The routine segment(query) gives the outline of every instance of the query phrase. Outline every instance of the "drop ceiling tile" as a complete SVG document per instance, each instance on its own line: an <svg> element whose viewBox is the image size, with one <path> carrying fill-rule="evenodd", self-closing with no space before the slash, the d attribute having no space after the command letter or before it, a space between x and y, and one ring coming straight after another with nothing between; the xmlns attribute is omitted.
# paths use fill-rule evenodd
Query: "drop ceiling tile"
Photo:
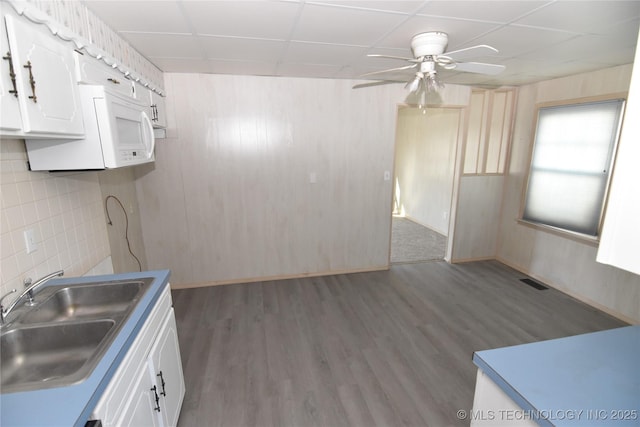
<svg viewBox="0 0 640 427"><path fill-rule="evenodd" d="M409 14L415 13L417 11L424 5L425 1L423 0L405 1L397 0L393 1L359 0L334 0L316 0L312 1L307 1L306 4L319 4L331 6L345 7L365 9L381 11L386 11Z"/></svg>
<svg viewBox="0 0 640 427"><path fill-rule="evenodd" d="M561 63L555 64L553 68L542 69L546 78L557 78L597 70L603 68L602 64L585 61L568 61Z"/></svg>
<svg viewBox="0 0 640 427"><path fill-rule="evenodd" d="M210 72L211 67L208 61L203 59L187 58L150 58L148 59L164 72L171 73L206 73Z"/></svg>
<svg viewBox="0 0 640 427"><path fill-rule="evenodd" d="M291 42L288 47L284 58L284 62L296 63L319 64L340 65L359 61L367 53L367 48L355 46L351 46L328 44L301 42Z"/></svg>
<svg viewBox="0 0 640 427"><path fill-rule="evenodd" d="M119 31L182 33L191 33L189 26L176 2L170 1L100 1L92 0L83 2L89 9L95 13L113 29Z"/></svg>
<svg viewBox="0 0 640 427"><path fill-rule="evenodd" d="M522 25L527 25L544 28L551 28L579 32L597 32L604 22L614 23L623 21L640 16L640 1L557 1L519 20L515 23Z"/></svg>
<svg viewBox="0 0 640 427"><path fill-rule="evenodd" d="M154 1L88 0L83 2L111 27L116 30L142 54L167 72L206 72L232 74L277 75L338 78L354 78L363 73L406 65L403 61L366 57L367 52L406 57L412 56L409 47L411 36L424 31L444 31L450 35L448 51L480 44L489 44L501 50L497 57L479 57L468 60L507 65L507 70L496 77L441 71L440 75L448 81L482 85L525 84L565 74L631 62L640 24L640 1L553 1L539 0L513 1L339 0L220 1L182 0ZM386 73L379 78L410 79L413 70ZM198 37L196 31L206 35Z"/></svg>
<svg viewBox="0 0 640 427"><path fill-rule="evenodd" d="M409 19L406 23L383 39L377 46L391 48L409 48L411 39L414 35L425 32L434 31L439 31L447 33L449 38L448 50L454 50L460 48L468 40L476 38L485 33L498 28L497 24L486 23L482 22L436 17L416 16Z"/></svg>
<svg viewBox="0 0 640 427"><path fill-rule="evenodd" d="M199 34L233 36L255 38L287 39L299 10L300 4L292 2L237 1L183 1L183 7L195 30Z"/></svg>
<svg viewBox="0 0 640 427"><path fill-rule="evenodd" d="M445 85L452 84L457 84L477 86L497 86L501 85L497 83L490 76L474 74L466 73L458 73L442 78L441 80Z"/></svg>
<svg viewBox="0 0 640 427"><path fill-rule="evenodd" d="M277 75L281 76L300 77L325 78L331 78L339 72L341 68L340 66L309 64L287 63L283 63L278 65Z"/></svg>
<svg viewBox="0 0 640 427"><path fill-rule="evenodd" d="M207 57L211 59L237 60L246 61L260 61L275 62L281 57L285 50L286 46L285 42L272 40L252 39L229 37L222 37L202 36L199 37Z"/></svg>
<svg viewBox="0 0 640 427"><path fill-rule="evenodd" d="M507 23L548 3L548 1L441 1L430 1L426 5L419 13L421 15L432 15L437 16L494 22Z"/></svg>
<svg viewBox="0 0 640 427"><path fill-rule="evenodd" d="M209 60L209 72L215 74L251 75L274 76L277 69L275 63L255 61L235 61L213 60Z"/></svg>
<svg viewBox="0 0 640 427"><path fill-rule="evenodd" d="M330 7L309 4L305 5L292 36L292 40L301 41L319 42L352 45L369 46L397 26L406 19L406 15L377 12L366 10Z"/></svg>
<svg viewBox="0 0 640 427"><path fill-rule="evenodd" d="M499 57L514 57L568 40L577 36L575 33L538 29L513 25L510 25L498 29L472 41L472 44L480 43L490 45L499 50Z"/></svg>
<svg viewBox="0 0 640 427"><path fill-rule="evenodd" d="M129 43L145 57L170 57L201 58L203 54L196 36L186 35L143 33L121 33L122 37L126 39Z"/></svg>
<svg viewBox="0 0 640 427"><path fill-rule="evenodd" d="M608 26L604 25L595 32L593 33L606 37L608 37L613 46L626 47L635 47L638 41L638 38L640 26L640 18L636 18L628 21Z"/></svg>
<svg viewBox="0 0 640 427"><path fill-rule="evenodd" d="M540 80L561 77L586 71L604 68L603 65L588 61L568 61L544 59L530 59L516 58L505 61L506 69L504 73L498 77L502 80L511 80L523 77L527 78L534 74Z"/></svg>
<svg viewBox="0 0 640 427"><path fill-rule="evenodd" d="M612 44L609 37L594 35L589 35L585 36L579 36L569 40L519 56L524 59L545 60L557 60L558 62L577 61L596 61L600 55L611 55L623 51L627 53L627 57L622 60L620 64L633 62L633 57L632 48L619 47L621 45ZM612 50L612 45L617 47Z"/></svg>

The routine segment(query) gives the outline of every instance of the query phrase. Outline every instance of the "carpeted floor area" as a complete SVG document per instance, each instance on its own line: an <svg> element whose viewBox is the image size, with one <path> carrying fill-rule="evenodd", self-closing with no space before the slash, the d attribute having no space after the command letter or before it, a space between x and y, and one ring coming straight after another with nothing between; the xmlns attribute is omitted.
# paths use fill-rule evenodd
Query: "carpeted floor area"
<svg viewBox="0 0 640 427"><path fill-rule="evenodd" d="M428 228L418 224L406 218L394 216L392 220L392 236L391 259L391 263L403 263L418 262L443 259L445 255L446 245L446 237Z"/></svg>

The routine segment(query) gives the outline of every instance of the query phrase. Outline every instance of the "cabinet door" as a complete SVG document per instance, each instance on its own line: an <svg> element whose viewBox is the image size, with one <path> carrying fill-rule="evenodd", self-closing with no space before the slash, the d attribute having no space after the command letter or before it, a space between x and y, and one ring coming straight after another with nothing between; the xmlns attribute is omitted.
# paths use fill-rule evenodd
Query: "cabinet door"
<svg viewBox="0 0 640 427"><path fill-rule="evenodd" d="M154 345L149 356L149 364L152 368L151 374L155 377L154 380L161 396L160 406L161 408L161 413L165 426L176 426L185 392L185 388L175 320L173 309L171 309Z"/></svg>
<svg viewBox="0 0 640 427"><path fill-rule="evenodd" d="M156 395L159 400L159 393L156 385L150 375L147 364L145 367L139 371L130 395L130 400L128 405L123 412L116 425L126 427L161 427L161 422L156 401Z"/></svg>
<svg viewBox="0 0 640 427"><path fill-rule="evenodd" d="M165 99L160 95L152 91L151 92L151 101L152 107L154 111L153 121L153 126L157 128L166 128L167 125L166 120L166 110Z"/></svg>
<svg viewBox="0 0 640 427"><path fill-rule="evenodd" d="M56 135L73 135L82 136L84 128L77 84L74 72L73 50L42 30L13 17L6 16L7 33L17 82L23 129L24 133L40 133Z"/></svg>
<svg viewBox="0 0 640 427"><path fill-rule="evenodd" d="M0 19L1 23L0 34L0 53L2 56L2 61L0 65L0 129L7 130L16 131L20 130L22 126L17 93L11 93L15 88L15 74L11 57L5 23L4 19ZM13 80L10 74L14 74Z"/></svg>

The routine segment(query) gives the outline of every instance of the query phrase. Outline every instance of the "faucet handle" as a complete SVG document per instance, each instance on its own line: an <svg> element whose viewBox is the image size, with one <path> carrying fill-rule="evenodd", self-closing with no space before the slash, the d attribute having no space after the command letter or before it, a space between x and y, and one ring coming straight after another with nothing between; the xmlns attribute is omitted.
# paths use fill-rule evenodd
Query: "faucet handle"
<svg viewBox="0 0 640 427"><path fill-rule="evenodd" d="M5 298L14 293L18 291L15 289L13 289L1 297L0 298L0 325L4 325L5 321L5 315L8 314L2 302Z"/></svg>
<svg viewBox="0 0 640 427"><path fill-rule="evenodd" d="M0 310L4 311L4 307L2 301L9 296L18 291L15 289L13 289L1 297L0 298Z"/></svg>
<svg viewBox="0 0 640 427"><path fill-rule="evenodd" d="M34 306L36 303L34 299L33 291L34 290L30 289L26 292L27 301L24 303L29 306ZM27 288L31 287L33 282L31 278L29 277L28 277L23 280L24 287Z"/></svg>

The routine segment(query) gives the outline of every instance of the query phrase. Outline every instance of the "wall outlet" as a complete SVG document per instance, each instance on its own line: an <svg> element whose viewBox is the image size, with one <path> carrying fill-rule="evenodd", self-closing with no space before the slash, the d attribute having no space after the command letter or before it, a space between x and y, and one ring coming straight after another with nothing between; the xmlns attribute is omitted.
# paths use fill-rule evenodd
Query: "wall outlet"
<svg viewBox="0 0 640 427"><path fill-rule="evenodd" d="M35 240L34 230L33 229L29 229L24 231L23 235L24 237L26 250L27 254L31 254L32 253L38 249L37 244Z"/></svg>

